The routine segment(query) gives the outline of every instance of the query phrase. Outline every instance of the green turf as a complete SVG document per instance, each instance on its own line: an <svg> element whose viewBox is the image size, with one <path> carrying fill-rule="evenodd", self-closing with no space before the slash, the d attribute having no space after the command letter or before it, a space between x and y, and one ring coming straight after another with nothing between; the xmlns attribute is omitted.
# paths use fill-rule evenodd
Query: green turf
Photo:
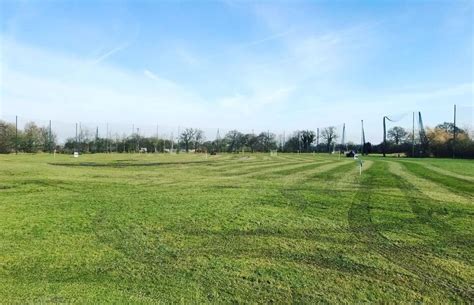
<svg viewBox="0 0 474 305"><path fill-rule="evenodd" d="M383 158L365 158L364 171L360 177L355 160L326 155L282 154L272 158L268 154L244 155L134 155L127 154L68 156L37 155L0 155L0 303L71 303L339 303L474 303L474 214L473 161Z"/></svg>

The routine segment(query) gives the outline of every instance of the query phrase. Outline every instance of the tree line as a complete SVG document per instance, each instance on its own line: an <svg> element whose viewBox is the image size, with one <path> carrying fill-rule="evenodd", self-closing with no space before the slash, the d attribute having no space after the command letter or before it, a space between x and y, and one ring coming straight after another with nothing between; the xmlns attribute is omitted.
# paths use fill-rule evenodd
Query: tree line
<svg viewBox="0 0 474 305"><path fill-rule="evenodd" d="M38 126L33 122L27 123L22 130L16 129L14 124L0 121L0 153L24 152L28 153L57 151L63 153L71 153L76 151L80 153L95 153L116 152L120 153L145 152L204 152L213 153L264 152L276 151L285 152L329 152L354 150L365 154L385 152L391 154L395 153L412 156L452 157L454 152L455 157L474 158L474 141L467 131L456 127L451 123L440 124L433 128L426 128L426 138L423 142L419 135L414 135L398 125L387 131L387 143L373 145L369 142L362 145L349 142L341 145L340 136L334 126L321 129L319 135L311 130L302 130L296 131L287 136L277 135L271 132L251 133L243 133L237 130L232 130L226 133L222 138L218 137L213 140L207 140L203 131L197 128L185 128L176 139L168 139L161 137L146 137L136 133L129 135L100 137L97 130L80 129L76 137L66 139L65 144L59 144L55 133L47 126ZM454 130L457 134L454 142Z"/></svg>

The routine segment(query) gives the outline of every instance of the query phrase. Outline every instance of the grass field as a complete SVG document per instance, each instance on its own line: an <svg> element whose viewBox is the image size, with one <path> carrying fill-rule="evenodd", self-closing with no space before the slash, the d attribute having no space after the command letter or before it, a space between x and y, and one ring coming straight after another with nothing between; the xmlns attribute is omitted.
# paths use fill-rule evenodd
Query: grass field
<svg viewBox="0 0 474 305"><path fill-rule="evenodd" d="M201 155L85 155L75 159L68 155L0 155L0 302L157 303L327 303L381 302L474 303L474 162L463 160L366 158L361 177L354 160L326 155L222 155L205 157Z"/></svg>

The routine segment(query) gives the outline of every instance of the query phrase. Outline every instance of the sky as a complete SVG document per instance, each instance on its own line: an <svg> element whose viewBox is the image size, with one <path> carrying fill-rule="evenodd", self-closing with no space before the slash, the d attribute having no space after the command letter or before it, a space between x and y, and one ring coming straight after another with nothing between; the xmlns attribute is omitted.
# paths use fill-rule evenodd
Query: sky
<svg viewBox="0 0 474 305"><path fill-rule="evenodd" d="M425 125L433 126L453 118L453 104L457 104L459 120L465 125L473 123L474 85L473 47L474 21L473 1L185 1L58 1L22 1L0 0L0 118L10 118L15 115L36 120L50 120L67 124L81 121L90 125L108 122L118 128L142 127L144 131L158 124L164 130L196 126L207 131L218 129L227 130L289 132L293 130L346 125L346 139L357 142L360 138L360 124L363 119L367 140L376 143L382 139L382 117L386 115L401 118L398 124L410 129L412 111L421 111Z"/></svg>

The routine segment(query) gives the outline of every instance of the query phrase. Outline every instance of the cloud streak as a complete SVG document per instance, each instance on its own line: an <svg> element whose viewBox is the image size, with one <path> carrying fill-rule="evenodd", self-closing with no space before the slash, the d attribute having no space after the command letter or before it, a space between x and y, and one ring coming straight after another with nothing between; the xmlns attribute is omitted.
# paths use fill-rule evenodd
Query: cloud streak
<svg viewBox="0 0 474 305"><path fill-rule="evenodd" d="M125 49L129 46L129 43L126 43L113 48L99 56L92 61L93 64L98 64L103 61L105 60L114 54L119 52Z"/></svg>

